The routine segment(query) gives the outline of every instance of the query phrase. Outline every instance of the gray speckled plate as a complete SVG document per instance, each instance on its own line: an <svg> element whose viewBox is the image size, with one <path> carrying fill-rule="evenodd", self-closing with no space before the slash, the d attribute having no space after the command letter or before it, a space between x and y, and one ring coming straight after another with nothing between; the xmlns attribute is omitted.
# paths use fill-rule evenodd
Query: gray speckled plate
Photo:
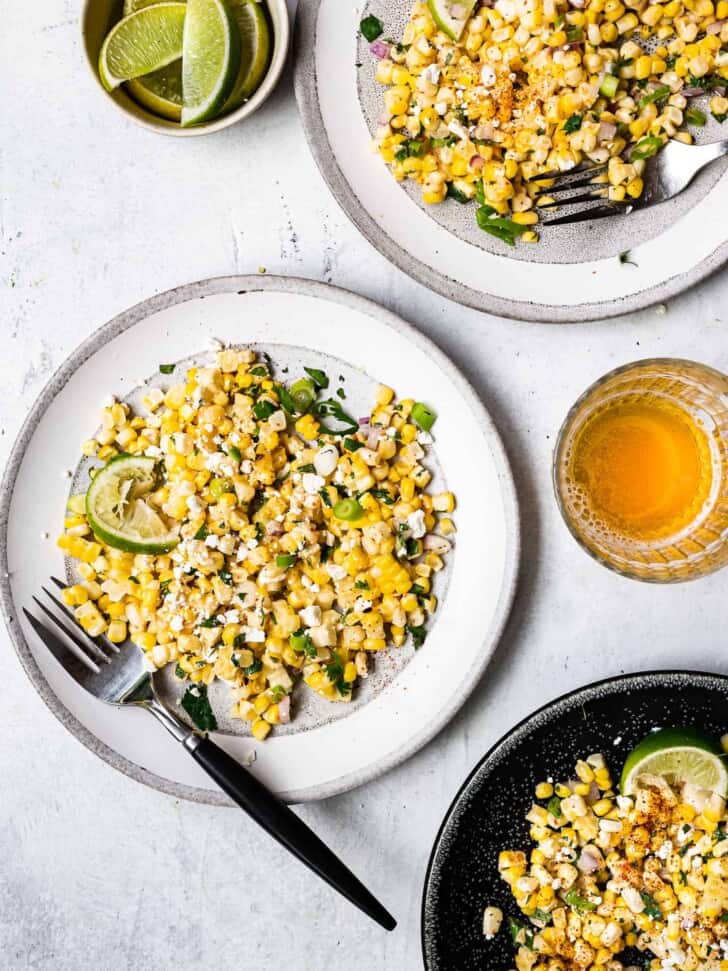
<svg viewBox="0 0 728 971"><path fill-rule="evenodd" d="M258 755L252 770L274 790L291 801L322 798L363 783L403 760L433 736L462 704L494 650L513 598L519 551L518 517L514 490L503 448L489 417L462 376L426 337L373 303L338 289L303 280L255 276L208 280L153 297L109 322L84 342L55 375L34 406L12 451L0 499L0 594L10 633L28 676L53 712L84 744L128 775L175 795L213 803L227 802L183 751L142 712L115 710L82 693L45 651L20 616L20 608L50 575L62 573L65 564L53 540L61 529L67 495L85 488L89 461L78 461L81 442L95 431L103 399L110 393L134 403L144 387L174 383L176 375L160 375L159 364L178 362L178 374L192 361L210 360L210 338L252 346L271 355L276 374L296 376L304 365L323 368L347 396L345 405L358 415L369 413L375 384L381 381L436 406L439 415L430 466L437 487L449 487L459 495L457 519L470 525L457 538L450 564L438 579L441 604L426 643L416 655L410 647L380 653L371 676L350 704L330 705L304 688L294 694L292 723L260 746L251 739L244 723L229 719L227 686L215 685L212 696L220 724L219 742L242 761ZM169 704L177 705L181 688L169 674L160 674L159 687ZM464 608L477 597L482 606L478 615ZM461 677L452 679L453 644Z"/></svg>
<svg viewBox="0 0 728 971"><path fill-rule="evenodd" d="M535 784L550 777L556 780L573 778L575 761L597 751L604 754L616 784L628 752L655 727L695 727L717 739L728 730L728 677L688 671L660 671L626 675L607 679L572 692L544 706L516 726L485 755L462 786L444 820L434 844L425 881L422 912L422 945L426 971L507 971L514 966L514 953L506 923L493 941L484 941L481 918L486 905L499 906L506 915L520 916L508 887L498 876L497 859L501 849L529 849L529 825L524 818L533 801Z"/></svg>
<svg viewBox="0 0 728 971"><path fill-rule="evenodd" d="M395 264L428 287L469 306L510 317L556 322L577 321L626 313L666 299L704 278L728 259L728 234L723 216L728 198L727 159L705 170L685 192L670 202L631 215L566 227L542 228L542 243L510 248L477 229L473 206L462 206L452 200L435 207L422 204L418 187L411 183L397 184L379 158L369 151L369 141L381 110L382 88L374 79L376 60L357 31L361 15L374 12L385 24L385 37L400 37L411 7L411 0L370 0L366 4L352 5L333 0L309 0L298 13L296 48L296 95L311 149L324 177L340 204L367 239ZM721 126L713 122L700 133L701 142L721 138ZM619 254L630 249L634 265L620 263Z"/></svg>

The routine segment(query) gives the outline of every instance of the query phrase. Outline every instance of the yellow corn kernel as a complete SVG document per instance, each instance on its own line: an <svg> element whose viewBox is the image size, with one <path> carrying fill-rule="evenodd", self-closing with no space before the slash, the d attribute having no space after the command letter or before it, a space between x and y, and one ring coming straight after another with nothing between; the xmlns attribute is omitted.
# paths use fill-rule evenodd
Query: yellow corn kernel
<svg viewBox="0 0 728 971"><path fill-rule="evenodd" d="M547 799L554 795L554 789L552 784L547 782L542 782L537 785L535 791L536 798L541 799Z"/></svg>
<svg viewBox="0 0 728 971"><path fill-rule="evenodd" d="M253 722L251 729L253 737L258 741L263 741L267 737L271 730L271 725L262 718L256 718Z"/></svg>

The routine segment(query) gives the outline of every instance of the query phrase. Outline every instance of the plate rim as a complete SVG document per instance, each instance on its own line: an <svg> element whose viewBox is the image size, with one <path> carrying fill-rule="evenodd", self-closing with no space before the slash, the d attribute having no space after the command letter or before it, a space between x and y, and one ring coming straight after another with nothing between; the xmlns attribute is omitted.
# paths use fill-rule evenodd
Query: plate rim
<svg viewBox="0 0 728 971"><path fill-rule="evenodd" d="M435 858L443 839L444 832L470 784L479 771L512 736L530 722L554 707L586 692L592 692L607 685L617 685L625 682L651 678L665 678L677 676L683 678L707 678L717 681L723 681L728 689L728 674L692 669L665 668L631 672L609 676L574 688L557 696L530 712L502 734L474 765L458 789L444 814L434 839L428 859L423 885L420 908L420 942L424 971L431 971L431 966L427 963L426 944L426 905Z"/></svg>
<svg viewBox="0 0 728 971"><path fill-rule="evenodd" d="M25 674L48 709L80 743L115 769L138 782L178 799L216 806L235 806L222 791L183 784L156 774L131 761L100 740L69 711L53 691L30 649L17 618L10 582L7 546L10 509L18 474L26 448L51 403L75 373L103 345L147 317L178 304L218 294L266 291L289 293L327 300L373 316L423 349L445 373L478 418L493 457L504 508L506 546L503 577L494 615L483 639L481 652L438 717L387 757L328 783L280 793L280 798L291 804L330 798L372 780L407 760L444 728L468 698L483 675L496 650L511 611L517 585L521 555L520 514L514 480L504 444L492 418L469 380L431 338L385 307L352 291L306 278L280 275L232 274L181 285L144 299L118 314L92 332L62 362L43 387L21 425L11 449L0 485L0 608L11 641Z"/></svg>
<svg viewBox="0 0 728 971"><path fill-rule="evenodd" d="M321 176L345 215L372 246L403 272L428 289L469 308L517 321L556 324L577 323L614 318L639 311L670 299L702 282L728 262L728 238L692 269L631 295L608 301L586 302L567 306L506 298L476 290L429 266L400 247L377 223L361 203L336 160L323 119L318 93L315 55L318 13L322 0L308 0L299 6L294 27L293 55L295 96L307 145Z"/></svg>

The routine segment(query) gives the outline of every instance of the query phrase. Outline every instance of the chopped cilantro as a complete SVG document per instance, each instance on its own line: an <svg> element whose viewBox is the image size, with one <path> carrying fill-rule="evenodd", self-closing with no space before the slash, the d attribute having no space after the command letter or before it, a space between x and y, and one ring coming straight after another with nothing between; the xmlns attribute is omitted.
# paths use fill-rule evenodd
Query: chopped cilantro
<svg viewBox="0 0 728 971"><path fill-rule="evenodd" d="M255 675L261 671L263 666L261 661L257 658L252 664L244 668L243 671L246 677L251 677Z"/></svg>
<svg viewBox="0 0 728 971"><path fill-rule="evenodd" d="M360 25L360 30L365 39L370 43L376 40L383 32L384 28L382 22L375 15L370 15L361 20Z"/></svg>
<svg viewBox="0 0 728 971"><path fill-rule="evenodd" d="M220 626L220 621L217 616L213 615L200 623L199 626L202 628L212 628Z"/></svg>
<svg viewBox="0 0 728 971"><path fill-rule="evenodd" d="M204 522L199 528L194 535L193 539L204 541L208 535L208 527Z"/></svg>
<svg viewBox="0 0 728 971"><path fill-rule="evenodd" d="M321 370L313 368L304 367L304 371L308 374L317 389L323 390L329 387L329 377Z"/></svg>
<svg viewBox="0 0 728 971"><path fill-rule="evenodd" d="M564 122L563 129L566 133L572 133L581 129L583 120L583 116L579 114L573 114Z"/></svg>
<svg viewBox="0 0 728 971"><path fill-rule="evenodd" d="M233 582L232 576L230 572L226 570L220 570L218 575L222 582L229 586L231 586Z"/></svg>
<svg viewBox="0 0 728 971"><path fill-rule="evenodd" d="M425 625L415 626L407 624L405 629L412 637L415 649L418 650L423 644L426 638L426 630L424 626Z"/></svg>
<svg viewBox="0 0 728 971"><path fill-rule="evenodd" d="M264 399L257 402L253 407L253 411L256 418L261 421L268 419L276 410L275 406L269 399Z"/></svg>
<svg viewBox="0 0 728 971"><path fill-rule="evenodd" d="M217 730L218 725L207 695L207 686L203 684L194 684L187 689L181 701L181 705L195 725L201 730L205 732Z"/></svg>

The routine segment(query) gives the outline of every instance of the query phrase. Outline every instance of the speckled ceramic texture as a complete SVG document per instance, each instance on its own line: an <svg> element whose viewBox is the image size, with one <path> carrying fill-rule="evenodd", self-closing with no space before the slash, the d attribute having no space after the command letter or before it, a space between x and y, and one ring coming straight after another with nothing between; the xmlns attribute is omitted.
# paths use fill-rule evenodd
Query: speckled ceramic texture
<svg viewBox="0 0 728 971"><path fill-rule="evenodd" d="M692 726L718 739L728 727L728 677L687 671L639 673L605 680L560 697L527 718L500 740L477 765L457 795L437 835L426 876L422 912L422 945L426 971L507 971L514 966L514 951L506 925L493 941L485 941L482 934L482 915L485 905L499 906L506 915L520 915L507 886L498 876L497 859L501 849L529 849L529 825L524 818L533 800L534 785L550 777L556 780L573 778L575 761L597 751L606 757L614 780L618 780L624 760L632 748L654 728Z"/></svg>
<svg viewBox="0 0 728 971"><path fill-rule="evenodd" d="M414 647L409 639L403 647L375 653L370 658L370 676L359 681L350 703L332 704L298 682L294 689L292 699L292 718L289 724L276 727L276 735L281 736L310 730L351 715L371 701L394 680L415 655ZM341 405L351 416L360 417L369 413L377 385L375 378L337 358L301 347L277 344L253 343L245 345L260 355L268 355L276 382L290 383L304 375L304 366L322 369L330 377L330 387L323 395L334 395L339 389L346 395ZM157 373L122 398L137 412L144 413L141 398L152 386L164 390L183 380L187 368L209 366L214 363L214 356L208 349L176 363L175 371L167 375ZM220 732L231 735L251 736L250 722L230 717L230 686L217 679L209 687L208 692ZM180 703L186 686L174 676L174 665L169 665L155 675L155 684L160 697L184 720L189 720ZM99 467L98 460L85 458L77 465L68 496L86 491L90 482L89 469ZM447 490L448 484L433 447L429 450L425 463L433 478L431 488L435 493ZM433 592L441 603L446 596L451 567L457 547L456 543L443 571L434 577ZM80 582L73 559L66 558L67 576L71 582Z"/></svg>
<svg viewBox="0 0 728 971"><path fill-rule="evenodd" d="M712 236L699 257L690 258L696 248L690 238L674 229L722 180L728 161L722 160L705 170L679 198L626 217L615 217L569 227L542 229L543 241L535 246L519 245L513 251L477 230L472 206L461 206L451 200L436 208L422 205L416 186L396 187L420 216L486 255L496 255L523 265L523 273L513 271L499 275L508 282L498 287L492 284L494 265L483 265L482 280L461 279L441 252L443 240L433 233L431 248L415 253L361 200L364 195L372 196L372 185L364 193L362 184L348 178L333 146L335 140L327 126L319 93L316 56L319 13L325 0L310 0L299 9L294 42L296 96L309 146L325 181L350 219L370 242L394 264L427 287L462 304L505 317L543 322L577 322L626 314L666 300L704 279L728 260L728 242L722 232ZM342 44L351 45L357 68L358 109L370 131L374 128L381 104L381 87L373 80L374 60L361 38L342 37ZM666 267L658 256L647 272L637 271L630 277L617 278L607 264L618 264L617 254L638 248L669 235L671 252L686 254L676 267ZM547 299L526 295L525 275L529 266L548 268L585 267L582 276L561 277ZM367 10L377 13L386 25L384 37L395 36L407 20L411 0L396 0L389 4L372 0L356 10L356 16ZM711 122L699 136L699 141L715 141L722 129ZM338 100L343 111L354 111L356 93L344 92ZM600 276L611 282L600 289L588 284ZM346 151L367 153L366 144L346 146ZM400 226L405 209L397 207ZM567 290L579 295L566 300ZM588 295L600 290L597 299ZM369 167L368 180L375 179Z"/></svg>
<svg viewBox="0 0 728 971"><path fill-rule="evenodd" d="M575 263L602 258L613 257L659 235L690 209L712 189L728 166L728 157L705 169L684 192L664 204L633 213L627 218L617 216L601 220L551 228L545 226L539 227L540 245L518 245L512 249L479 229L475 220L476 204L462 205L450 198L440 205L428 206L421 201L421 187L409 179L401 184L403 191L430 217L460 238L488 252L501 255L505 252L513 259L529 262L548 263ZM377 60L370 52L368 43L360 37L358 53L358 89L360 101L370 132L374 135L383 110L383 93L385 88L375 80ZM412 5L411 0L398 0L394 3L381 0L370 0L363 12L377 15L384 24L384 37L401 38ZM711 121L703 128L694 129L700 143L715 141L725 136L725 128L713 120L707 107L708 97L690 101L696 106L704 109Z"/></svg>
<svg viewBox="0 0 728 971"><path fill-rule="evenodd" d="M239 295L240 300L270 291L321 300L331 314L336 305L376 319L425 354L451 384L483 433L491 455L503 504L503 529L507 542L502 580L494 594L495 609L482 628L482 640L473 651L475 659L467 664L459 684L453 685L442 705L423 725L409 731L405 742L382 757L325 782L301 788L279 788L280 797L291 803L326 798L362 784L408 758L441 730L469 696L494 651L510 611L516 585L520 552L519 519L515 491L506 455L496 429L472 388L440 350L410 325L366 299L327 285L303 279L261 276L234 276L202 281L159 294L117 316L86 339L52 377L25 420L10 455L0 490L0 602L9 634L28 677L50 710L80 742L115 768L134 779L176 797L216 805L232 805L223 793L180 782L152 771L126 757L101 740L76 717L57 696L40 667L22 629L14 599L8 561L8 538L13 492L26 455L45 416L77 371L113 340L125 334L141 322L175 306L221 295ZM372 698L382 691L395 672L385 666L381 686L372 688ZM361 379L353 398L364 394L369 379ZM130 395L141 379L127 378ZM291 349L291 362L300 354L300 349ZM355 382L352 368L342 373ZM400 668L407 666L408 656L404 653ZM368 704L359 711L370 711Z"/></svg>

